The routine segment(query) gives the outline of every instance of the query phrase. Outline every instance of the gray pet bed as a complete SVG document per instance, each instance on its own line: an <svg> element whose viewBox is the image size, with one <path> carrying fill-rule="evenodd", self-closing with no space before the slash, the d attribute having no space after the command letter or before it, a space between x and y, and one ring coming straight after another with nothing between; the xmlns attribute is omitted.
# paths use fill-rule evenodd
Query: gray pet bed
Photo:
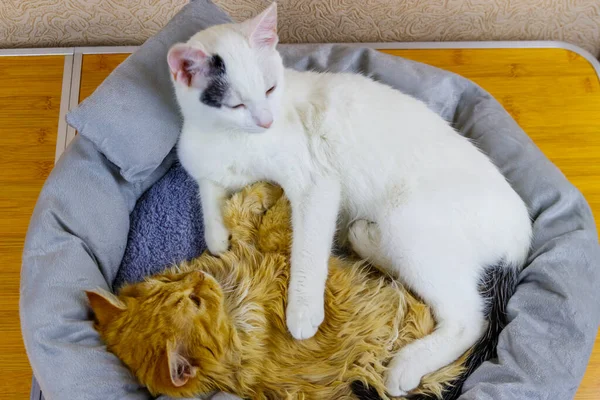
<svg viewBox="0 0 600 400"><path fill-rule="evenodd" d="M229 18L208 0L196 0L187 5L157 36L151 39L113 73L90 98L69 115L69 121L80 133L56 165L43 189L31 221L24 252L21 288L21 319L24 339L33 370L48 400L147 399L151 398L114 356L107 352L93 329L83 290L99 287L111 288L124 254L130 226L129 217L139 197L169 170L174 161L171 151L179 134L180 121L172 93L165 56L169 46L212 24L227 22ZM521 273L519 286L508 306L510 324L500 334L497 359L485 362L466 381L461 399L572 399L583 375L592 348L600 317L600 251L592 215L583 197L545 157L492 96L464 78L425 65L365 49L333 45L309 46L280 46L288 66L299 69L361 72L424 100L492 158L528 205L534 222L534 240L527 268Z"/></svg>

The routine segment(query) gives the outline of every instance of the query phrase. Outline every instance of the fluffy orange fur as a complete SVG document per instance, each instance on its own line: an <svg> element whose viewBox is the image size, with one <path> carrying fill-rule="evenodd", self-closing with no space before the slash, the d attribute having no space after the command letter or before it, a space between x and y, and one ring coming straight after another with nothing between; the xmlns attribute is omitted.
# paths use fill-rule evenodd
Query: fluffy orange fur
<svg viewBox="0 0 600 400"><path fill-rule="evenodd" d="M102 291L86 292L97 319L95 326L110 351L117 355L153 394L164 394L176 397L188 397L217 390L252 399L356 399L350 388L351 382L359 380L376 389L383 399L387 399L382 378L387 363L397 350L412 340L425 336L434 329L434 320L429 309L396 282L363 262L331 257L326 291L325 320L314 337L303 341L294 340L286 329L285 314L290 265L291 226L289 205L280 188L260 182L234 195L224 206L225 221L232 233L231 250L219 258L206 254L139 283L126 286L116 296ZM441 396L443 388L463 372L464 356L453 364L425 377L416 392Z"/></svg>

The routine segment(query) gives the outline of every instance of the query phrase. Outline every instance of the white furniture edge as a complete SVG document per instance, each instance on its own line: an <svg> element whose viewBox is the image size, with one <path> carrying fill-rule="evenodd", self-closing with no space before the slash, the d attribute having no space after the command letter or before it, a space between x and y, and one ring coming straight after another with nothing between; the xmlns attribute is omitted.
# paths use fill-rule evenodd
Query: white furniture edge
<svg viewBox="0 0 600 400"><path fill-rule="evenodd" d="M79 103L79 96L82 70L83 54L76 52L73 56L73 63L72 74L67 111L75 108ZM66 147L76 135L76 130L68 124L66 131L63 131L66 137L64 150ZM60 120L65 120L66 113L59 116Z"/></svg>
<svg viewBox="0 0 600 400"><path fill-rule="evenodd" d="M135 46L107 46L103 47L75 47L31 49L0 49L0 56L30 56L53 55L64 55L65 59L62 90L61 95L56 153L56 161L75 135L75 130L66 123L65 117L69 110L77 106L79 99L79 92L81 77L82 58L84 54L127 54L132 53L139 47ZM533 49L546 48L557 48L572 51L587 60L595 70L600 81L600 62L588 51L576 45L560 41L484 41L478 42L468 41L466 42L395 42L373 43L332 43L355 47L365 47L379 49L478 49L505 48L529 48Z"/></svg>
<svg viewBox="0 0 600 400"><path fill-rule="evenodd" d="M66 147L67 143L67 134L68 126L65 117L70 107L70 103L63 100L71 97L71 88L73 79L72 75L73 69L73 60L74 56L68 53L64 58L64 64L61 97L59 111L59 116L57 136L55 155L55 162L57 161Z"/></svg>

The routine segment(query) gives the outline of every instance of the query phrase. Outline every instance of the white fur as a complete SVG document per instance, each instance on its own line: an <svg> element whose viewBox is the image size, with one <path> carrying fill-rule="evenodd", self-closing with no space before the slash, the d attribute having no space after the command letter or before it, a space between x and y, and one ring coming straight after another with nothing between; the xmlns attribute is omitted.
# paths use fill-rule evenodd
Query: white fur
<svg viewBox="0 0 600 400"><path fill-rule="evenodd" d="M403 348L390 363L386 382L389 395L403 395L417 386L422 376L449 364L474 344L485 328L483 313L484 303L478 292L478 281L485 267L503 261L508 266L520 267L525 261L530 243L531 225L526 206L489 159L423 103L398 91L359 75L349 74L325 74L284 70L274 45L254 46L248 39L247 24L216 26L199 33L187 42L190 47L223 57L232 89L229 95L233 102L244 102L248 106L243 110L209 107L199 102L200 90L177 81L174 86L185 119L178 150L182 165L199 182L209 251L218 254L227 248L227 235L219 209L225 194L259 180L274 181L282 186L291 202L293 231L292 266L286 323L294 338L304 339L314 335L323 319L323 296L329 256L337 220L355 221L348 238L358 253L373 260L401 279L433 308L438 327L432 334ZM271 113L274 122L269 130L262 129L253 122L256 108ZM264 91L276 83L278 88L267 98Z"/></svg>
<svg viewBox="0 0 600 400"><path fill-rule="evenodd" d="M237 396L231 394L220 392L221 393L217 393L211 397L210 396L210 400L243 400Z"/></svg>

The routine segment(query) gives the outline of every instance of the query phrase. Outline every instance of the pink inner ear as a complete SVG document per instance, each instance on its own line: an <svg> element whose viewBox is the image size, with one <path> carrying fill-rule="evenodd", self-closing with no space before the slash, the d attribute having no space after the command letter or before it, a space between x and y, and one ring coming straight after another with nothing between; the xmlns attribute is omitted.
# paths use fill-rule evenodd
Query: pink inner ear
<svg viewBox="0 0 600 400"><path fill-rule="evenodd" d="M170 50L167 57L171 73L173 74L176 81L183 83L188 86L192 85L194 81L194 77L203 72L205 68L207 56L203 51L185 44L175 44Z"/></svg>
<svg viewBox="0 0 600 400"><path fill-rule="evenodd" d="M197 367L192 366L186 358L176 352L169 352L168 358L169 364L169 368L171 380L175 387L180 387L184 385L192 378L197 375Z"/></svg>
<svg viewBox="0 0 600 400"><path fill-rule="evenodd" d="M278 43L277 28L277 8L276 3L272 3L268 8L252 20L251 22L254 28L250 36L250 42L253 47L264 47L266 46L273 47Z"/></svg>

